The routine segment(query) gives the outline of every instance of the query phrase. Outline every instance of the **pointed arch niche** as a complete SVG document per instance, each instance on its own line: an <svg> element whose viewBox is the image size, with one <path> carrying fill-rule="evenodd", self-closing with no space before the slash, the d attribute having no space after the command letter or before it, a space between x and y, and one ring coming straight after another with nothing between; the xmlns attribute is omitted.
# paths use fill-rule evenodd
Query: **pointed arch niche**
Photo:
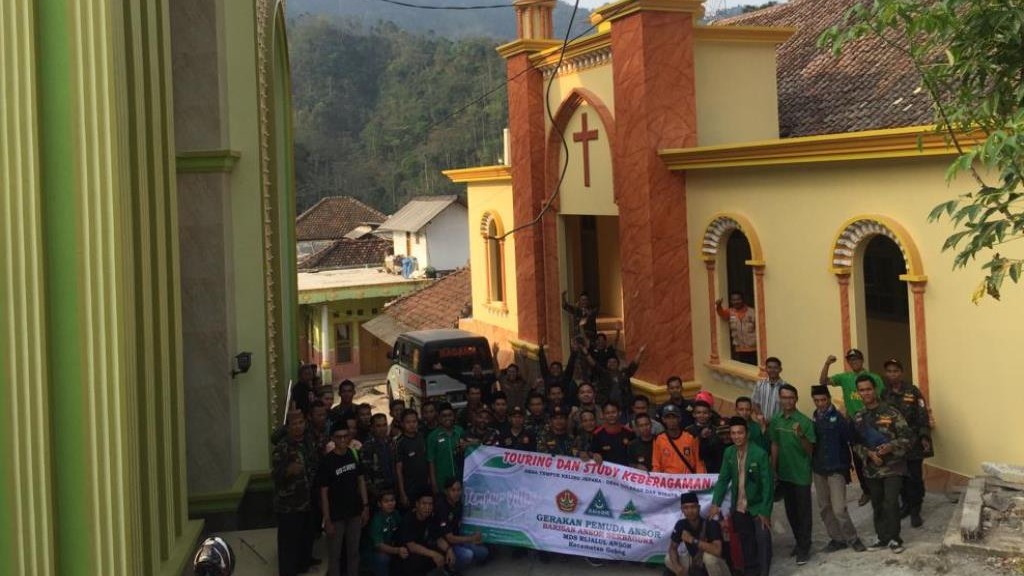
<svg viewBox="0 0 1024 576"><path fill-rule="evenodd" d="M740 233L749 247L749 257L741 262L749 268L753 278L752 288L753 304L756 314L758 375L763 375L764 360L767 356L767 339L764 278L765 258L759 237L750 222L743 216L732 213L721 213L715 215L706 227L702 241L701 254L707 273L707 297L710 331L710 352L708 364L712 366L721 365L718 327L720 322L716 312L716 300L720 298L727 299L729 290L728 284L730 239ZM727 380L749 380L741 376L734 375ZM744 247L742 243L733 242L734 246ZM725 356L730 357L727 350Z"/></svg>
<svg viewBox="0 0 1024 576"><path fill-rule="evenodd" d="M906 229L892 218L879 215L861 215L847 220L839 229L830 248L830 270L836 276L839 295L843 349L847 350L854 346L855 341L863 342L867 339L865 291L865 255L870 244L880 236L885 238L890 247L894 244L902 257L903 273L899 274L898 280L906 283L910 293L909 304L910 358L900 358L901 362L913 362L914 371L913 376L924 395L928 398L928 365L924 297L927 281L919 251ZM871 358L869 353L868 360L876 366L886 358ZM851 283L854 289L854 296L851 302Z"/></svg>

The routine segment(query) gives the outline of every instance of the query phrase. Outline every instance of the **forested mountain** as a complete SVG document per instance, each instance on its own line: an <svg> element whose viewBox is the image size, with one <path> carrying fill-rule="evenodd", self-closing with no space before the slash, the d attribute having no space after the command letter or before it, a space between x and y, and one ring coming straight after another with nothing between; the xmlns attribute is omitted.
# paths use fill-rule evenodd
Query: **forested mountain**
<svg viewBox="0 0 1024 576"><path fill-rule="evenodd" d="M501 136L507 120L504 61L495 53L496 40L465 39L458 41L406 32L391 22L368 28L361 24L323 17L301 17L290 22L289 42L292 82L298 208L300 212L326 195L352 195L389 214L414 195L461 192L439 172L443 169L496 163L502 153ZM494 93L456 115L458 109L496 87Z"/></svg>
<svg viewBox="0 0 1024 576"><path fill-rule="evenodd" d="M458 7L507 4L509 9L463 10L422 10L389 3L382 0L290 0L287 5L288 15L294 17L305 15L340 17L368 26L374 26L386 21L396 24L399 28L413 32L428 33L450 38L493 38L499 40L508 40L515 36L515 19L511 8L512 0L403 0L410 4ZM560 1L555 12L555 28L563 34L572 11L572 6ZM580 8L575 19L574 34L588 27L589 11Z"/></svg>

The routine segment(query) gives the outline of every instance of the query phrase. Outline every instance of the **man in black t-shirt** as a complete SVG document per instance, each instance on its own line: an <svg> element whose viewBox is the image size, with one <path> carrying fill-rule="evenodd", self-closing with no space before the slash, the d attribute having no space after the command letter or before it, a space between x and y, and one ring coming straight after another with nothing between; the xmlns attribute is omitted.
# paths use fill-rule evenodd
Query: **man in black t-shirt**
<svg viewBox="0 0 1024 576"><path fill-rule="evenodd" d="M456 558L454 568L455 572L460 572L475 564L479 565L486 562L490 554L488 548L482 544L482 535L479 531L468 535L462 535L462 520L463 514L462 491L462 484L460 480L455 478L450 478L445 484L443 492L436 497L434 508L434 518L437 523L440 533L451 546Z"/></svg>
<svg viewBox="0 0 1024 576"><path fill-rule="evenodd" d="M723 550L723 541L721 527L717 521L702 518L700 514L700 505L697 495L691 491L681 495L680 502L683 518L677 522L671 535L671 542L666 559L665 576L728 576L729 570L722 556ZM685 547L685 554L680 554L680 545Z"/></svg>
<svg viewBox="0 0 1024 576"><path fill-rule="evenodd" d="M648 414L644 413L636 416L634 422L638 436L628 447L629 466L642 470L649 471L652 469L652 458L654 439L652 428L653 421Z"/></svg>
<svg viewBox="0 0 1024 576"><path fill-rule="evenodd" d="M604 425L595 431L592 443L592 453L597 461L600 456L600 461L625 465L629 464L628 446L635 438L634 433L627 427L622 424L620 420L621 409L618 403L613 401L606 401L603 406Z"/></svg>
<svg viewBox="0 0 1024 576"><path fill-rule="evenodd" d="M396 475L399 504L403 510L407 510L414 506L414 497L429 488L429 469L426 457L426 444L424 435L419 432L419 422L417 412L412 409L406 409L401 415L400 419L403 432L396 440L395 446Z"/></svg>
<svg viewBox="0 0 1024 576"><path fill-rule="evenodd" d="M398 543L409 550L410 555L399 563L399 573L403 576L422 576L446 567L453 568L455 561L455 555L453 549L445 539L433 517L434 509L434 496L428 491L424 491L416 497L415 507L403 517L398 537Z"/></svg>
<svg viewBox="0 0 1024 576"><path fill-rule="evenodd" d="M332 431L334 450L321 461L317 482L320 487L320 502L328 544L328 576L341 576L340 560L342 552L342 544L346 545L347 574L357 574L359 566L359 545L361 528L369 520L369 509L366 484L357 453L349 447L353 435L347 427L339 426Z"/></svg>

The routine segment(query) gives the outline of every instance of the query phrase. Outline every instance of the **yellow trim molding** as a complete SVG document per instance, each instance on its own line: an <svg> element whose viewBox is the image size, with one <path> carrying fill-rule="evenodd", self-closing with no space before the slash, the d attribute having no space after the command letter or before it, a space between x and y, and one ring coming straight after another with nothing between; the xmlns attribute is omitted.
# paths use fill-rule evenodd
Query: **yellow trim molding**
<svg viewBox="0 0 1024 576"><path fill-rule="evenodd" d="M667 388L665 384L657 384L633 377L631 381L635 393L642 394L648 397L652 403L660 403L668 400L668 396ZM702 388L698 382L694 381L690 381L683 384L683 392L684 396L692 396Z"/></svg>
<svg viewBox="0 0 1024 576"><path fill-rule="evenodd" d="M954 155L957 150L947 143L944 134L935 132L932 126L910 127L760 141L747 143L676 149L665 149L658 153L670 170L689 170L755 166L796 164L925 156ZM960 136L969 145L974 145L982 139L978 133Z"/></svg>
<svg viewBox="0 0 1024 576"><path fill-rule="evenodd" d="M695 31L695 37L699 41L740 42L781 44L788 40L798 29L791 27L730 26L696 26Z"/></svg>
<svg viewBox="0 0 1024 576"><path fill-rule="evenodd" d="M442 173L455 183L503 182L511 183L511 170L509 166L501 165L494 165L492 166L485 166L445 170Z"/></svg>
<svg viewBox="0 0 1024 576"><path fill-rule="evenodd" d="M637 12L643 11L660 12L671 12L692 13L696 19L704 16L703 0L622 0L598 8L593 12L598 16L590 18L592 23L611 22Z"/></svg>
<svg viewBox="0 0 1024 576"><path fill-rule="evenodd" d="M595 51L611 47L611 35L609 31L599 32L570 42L566 48L563 61L568 61ZM558 62L561 51L560 44L531 56L531 63L534 67L541 68L549 66L555 66Z"/></svg>
<svg viewBox="0 0 1024 576"><path fill-rule="evenodd" d="M557 40L547 40L520 39L498 46L496 49L500 56L507 59L524 52L531 53L541 52L554 46L561 46L561 42Z"/></svg>

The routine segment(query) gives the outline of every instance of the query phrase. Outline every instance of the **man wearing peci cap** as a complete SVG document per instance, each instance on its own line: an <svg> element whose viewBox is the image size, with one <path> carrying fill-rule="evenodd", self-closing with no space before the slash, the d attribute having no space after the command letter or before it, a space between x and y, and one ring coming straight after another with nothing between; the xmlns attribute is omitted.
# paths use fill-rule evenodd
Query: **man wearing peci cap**
<svg viewBox="0 0 1024 576"><path fill-rule="evenodd" d="M568 430L568 412L563 406L553 406L551 410L549 426L541 433L537 443L537 451L554 456L560 455L565 456L573 456L574 441Z"/></svg>
<svg viewBox="0 0 1024 576"><path fill-rule="evenodd" d="M665 563L665 576L728 576L729 570L723 558L723 540L721 525L716 520L702 518L700 514L700 504L696 493L690 492L681 494L680 505L683 516L676 524L671 535L671 541ZM681 546L685 550L685 554L680 553Z"/></svg>
<svg viewBox="0 0 1024 576"><path fill-rule="evenodd" d="M829 377L828 373L831 366L837 360L835 356L831 355L827 357L820 373L819 384L842 387L843 395L843 403L847 417L851 418L858 412L863 409L864 405L857 390L857 377L863 374L869 376L875 385L877 395L883 394L885 387L879 374L868 371L864 366L864 357L862 352L855 348L851 348L845 353L845 358L850 370ZM870 499L870 490L864 474L864 467L863 460L854 451L853 463L862 492L858 505L865 506Z"/></svg>
<svg viewBox="0 0 1024 576"><path fill-rule="evenodd" d="M882 396L882 401L897 409L902 413L914 435L913 441L906 454L907 472L901 492L902 505L901 510L901 517L910 516L912 527L920 527L923 523L920 513L925 491L923 476L923 460L934 455L931 438L931 426L927 404L920 390L914 385L903 380L904 373L902 363L895 359L889 359L884 364L884 376L887 387Z"/></svg>
<svg viewBox="0 0 1024 576"><path fill-rule="evenodd" d="M823 551L830 553L850 547L859 552L866 551L849 516L846 501L846 486L850 480L850 454L853 431L851 422L832 404L830 392L827 386L818 385L812 386L811 393L816 410L813 415L815 433L817 438L812 458L813 479L821 517L831 540Z"/></svg>

